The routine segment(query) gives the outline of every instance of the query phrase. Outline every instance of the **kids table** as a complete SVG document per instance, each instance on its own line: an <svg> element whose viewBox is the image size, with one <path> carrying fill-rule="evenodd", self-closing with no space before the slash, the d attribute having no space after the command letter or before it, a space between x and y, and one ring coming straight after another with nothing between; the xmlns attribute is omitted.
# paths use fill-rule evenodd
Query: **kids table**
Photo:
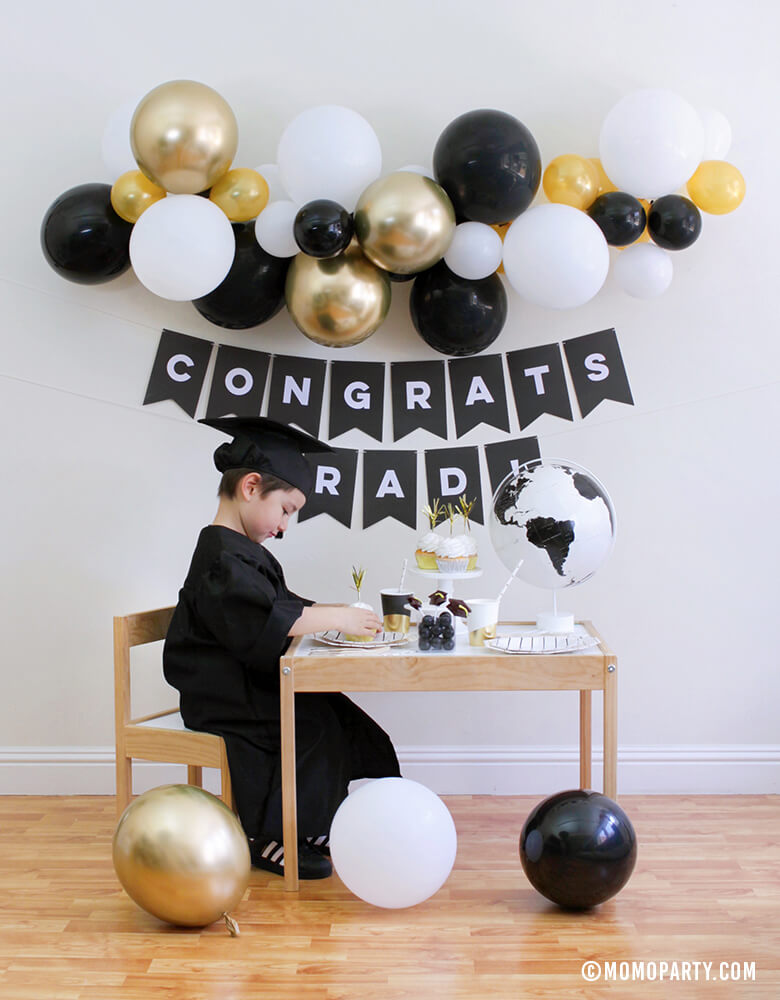
<svg viewBox="0 0 780 1000"><path fill-rule="evenodd" d="M599 639L599 645L573 651L511 655L483 647L471 647L466 636L459 637L454 651L418 651L415 628L405 644L368 649L324 645L311 636L296 637L280 661L281 753L285 890L298 890L295 734L295 692L461 691L579 690L579 754L580 788L591 787L592 738L591 692L603 691L603 793L613 799L616 794L617 744L617 657L588 620L577 624L578 631ZM498 635L534 630L533 623L500 623Z"/></svg>

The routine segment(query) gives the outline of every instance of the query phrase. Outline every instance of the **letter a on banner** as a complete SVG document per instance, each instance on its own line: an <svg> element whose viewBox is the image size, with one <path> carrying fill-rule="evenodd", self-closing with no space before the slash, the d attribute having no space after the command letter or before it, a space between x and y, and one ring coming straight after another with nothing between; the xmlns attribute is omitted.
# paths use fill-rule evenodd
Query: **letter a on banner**
<svg viewBox="0 0 780 1000"><path fill-rule="evenodd" d="M573 419L559 345L555 343L508 353L507 359L520 427L524 429L545 412L568 420Z"/></svg>
<svg viewBox="0 0 780 1000"><path fill-rule="evenodd" d="M207 418L215 418L230 414L238 416L255 416L260 414L264 393L270 357L267 353L225 345L219 345L206 414Z"/></svg>
<svg viewBox="0 0 780 1000"><path fill-rule="evenodd" d="M460 437L481 423L509 432L509 422L504 375L500 354L494 356L454 359L448 361L448 368L457 436Z"/></svg>
<svg viewBox="0 0 780 1000"><path fill-rule="evenodd" d="M303 522L321 514L328 514L349 529L351 525L356 479L357 451L349 449L337 449L332 453L313 453L307 457L314 470L315 476L314 487L305 504L298 512L298 521Z"/></svg>
<svg viewBox="0 0 780 1000"><path fill-rule="evenodd" d="M412 528L416 528L417 462L417 451L372 450L363 452L363 527L367 528L386 517L391 517Z"/></svg>
<svg viewBox="0 0 780 1000"><path fill-rule="evenodd" d="M608 399L630 405L634 403L615 330L611 328L565 341L563 345L582 417L586 417L603 400Z"/></svg>
<svg viewBox="0 0 780 1000"><path fill-rule="evenodd" d="M190 417L194 418L214 342L163 329L143 403L143 405L162 401L171 400L179 405Z"/></svg>
<svg viewBox="0 0 780 1000"><path fill-rule="evenodd" d="M458 448L429 450L425 451L426 481L428 502L432 503L435 498L440 498L443 504L450 503L457 506L458 497L465 494L467 501L476 501L470 519L479 524L484 524L478 449L476 446Z"/></svg>
<svg viewBox="0 0 780 1000"><path fill-rule="evenodd" d="M274 356L273 360L267 416L272 419L296 425L314 436L318 436L320 423L326 365L325 360L286 356Z"/></svg>

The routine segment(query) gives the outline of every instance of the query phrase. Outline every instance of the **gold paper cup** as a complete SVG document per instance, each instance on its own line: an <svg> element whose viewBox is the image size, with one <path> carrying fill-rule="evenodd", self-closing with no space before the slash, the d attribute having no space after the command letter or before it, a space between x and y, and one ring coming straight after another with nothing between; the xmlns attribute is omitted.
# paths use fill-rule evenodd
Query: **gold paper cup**
<svg viewBox="0 0 780 1000"><path fill-rule="evenodd" d="M413 594L409 591L399 592L398 587L384 589L380 591L383 616L383 624L385 631L407 634L410 628L411 610L409 602Z"/></svg>
<svg viewBox="0 0 780 1000"><path fill-rule="evenodd" d="M384 616L383 623L384 630L387 632L393 632L403 634L407 634L410 627L410 616L403 614L389 614Z"/></svg>

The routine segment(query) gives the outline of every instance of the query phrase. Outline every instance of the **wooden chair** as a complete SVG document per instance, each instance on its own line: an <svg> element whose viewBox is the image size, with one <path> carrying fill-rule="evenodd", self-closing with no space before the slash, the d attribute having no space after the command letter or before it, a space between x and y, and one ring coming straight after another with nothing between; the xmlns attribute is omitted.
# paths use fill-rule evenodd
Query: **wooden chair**
<svg viewBox="0 0 780 1000"><path fill-rule="evenodd" d="M225 744L219 735L185 729L178 708L172 708L137 718L131 718L130 651L132 647L164 639L174 611L172 607L114 617L114 661L117 812L120 816L132 798L132 761L136 759L187 765L187 782L202 788L202 767L213 767L221 770L221 798L230 809L234 808Z"/></svg>

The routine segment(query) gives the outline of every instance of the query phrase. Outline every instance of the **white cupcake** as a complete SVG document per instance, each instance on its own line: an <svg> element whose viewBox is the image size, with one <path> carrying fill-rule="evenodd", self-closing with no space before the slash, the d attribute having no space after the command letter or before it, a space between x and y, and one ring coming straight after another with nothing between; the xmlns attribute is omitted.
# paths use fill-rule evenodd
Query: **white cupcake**
<svg viewBox="0 0 780 1000"><path fill-rule="evenodd" d="M441 536L437 535L435 531L430 530L417 541L415 555L417 564L420 569L429 570L437 570L437 565L436 558L439 546L442 540Z"/></svg>
<svg viewBox="0 0 780 1000"><path fill-rule="evenodd" d="M442 572L462 572L467 570L470 558L470 554L466 536L462 535L453 535L442 539L436 553L437 568Z"/></svg>

